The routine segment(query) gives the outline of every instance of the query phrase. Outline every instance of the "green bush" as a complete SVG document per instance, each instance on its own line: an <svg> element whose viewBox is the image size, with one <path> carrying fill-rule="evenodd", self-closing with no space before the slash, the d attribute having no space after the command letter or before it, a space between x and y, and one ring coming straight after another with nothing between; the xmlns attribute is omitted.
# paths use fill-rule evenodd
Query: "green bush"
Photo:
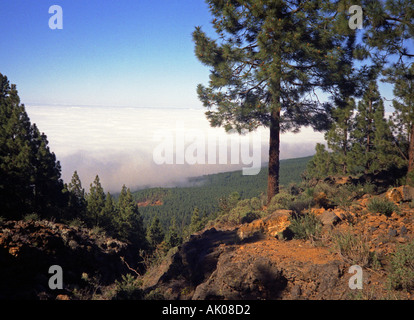
<svg viewBox="0 0 414 320"><path fill-rule="evenodd" d="M402 289L410 291L414 290L414 241L405 245L401 245L395 252L392 256L390 263L391 267L391 270L388 276L389 286L394 289Z"/></svg>
<svg viewBox="0 0 414 320"><path fill-rule="evenodd" d="M318 238L321 232L322 226L320 219L313 214L309 213L304 215L297 215L292 218L291 223L289 228L293 233L295 239L299 239L310 240L312 241Z"/></svg>
<svg viewBox="0 0 414 320"><path fill-rule="evenodd" d="M314 187L313 192L315 194L320 193L324 193L326 194L328 198L332 198L337 192L337 187L328 183L324 182L320 183L319 183Z"/></svg>
<svg viewBox="0 0 414 320"><path fill-rule="evenodd" d="M370 194L374 193L376 189L375 185L370 183L353 185L355 184L336 185L332 185L327 183L319 183L314 189L308 190L306 192L313 195L324 193L329 201L332 205L347 207L351 205L352 201L357 198L359 198L366 194Z"/></svg>
<svg viewBox="0 0 414 320"><path fill-rule="evenodd" d="M362 195L367 194L374 194L377 190L377 186L375 184L368 182L363 185L362 186Z"/></svg>
<svg viewBox="0 0 414 320"><path fill-rule="evenodd" d="M303 190L295 183L290 183L287 188L288 193L294 196L296 196L300 194Z"/></svg>
<svg viewBox="0 0 414 320"><path fill-rule="evenodd" d="M166 300L163 294L161 293L159 288L156 289L151 291L147 294L145 295L144 300Z"/></svg>
<svg viewBox="0 0 414 320"><path fill-rule="evenodd" d="M68 222L66 223L71 227L86 227L86 223L82 220L78 218L74 218L76 219L71 220Z"/></svg>
<svg viewBox="0 0 414 320"><path fill-rule="evenodd" d="M377 188L373 183L369 182L368 182L364 184L359 183L355 185L353 184L344 185L343 188L347 190L350 194L356 198L359 198L366 194L374 194Z"/></svg>
<svg viewBox="0 0 414 320"><path fill-rule="evenodd" d="M392 202L386 199L377 198L373 198L368 204L367 207L368 211L372 213L378 213L383 214L387 216L391 216L393 212L395 212L399 213L399 208Z"/></svg>
<svg viewBox="0 0 414 320"><path fill-rule="evenodd" d="M33 214L28 214L23 217L23 220L27 222L30 221L39 221L40 219L39 215L35 213L31 213Z"/></svg>
<svg viewBox="0 0 414 320"><path fill-rule="evenodd" d="M247 223L251 222L256 219L261 218L263 213L261 210L262 206L261 201L257 198L253 198L251 199L246 199L238 201L236 205L226 213L220 215L213 221L207 224L208 227L212 227L216 222L221 223L235 225L243 223Z"/></svg>
<svg viewBox="0 0 414 320"><path fill-rule="evenodd" d="M321 198L318 200L320 206L325 207L329 205L342 206L349 206L352 201L352 192L348 188L348 186L338 186L323 182L318 184L314 189L314 196L325 194L326 195L325 199Z"/></svg>
<svg viewBox="0 0 414 320"><path fill-rule="evenodd" d="M116 286L114 296L113 294L112 300L142 300L144 296L143 297L143 292L140 286L140 282L130 274L122 275L122 281L115 281Z"/></svg>
<svg viewBox="0 0 414 320"><path fill-rule="evenodd" d="M305 189L304 194L308 197L309 197L313 198L315 194L315 188L309 187Z"/></svg>
<svg viewBox="0 0 414 320"><path fill-rule="evenodd" d="M260 210L262 208L262 204L259 198L255 197L250 200L250 206L251 206L253 210Z"/></svg>
<svg viewBox="0 0 414 320"><path fill-rule="evenodd" d="M303 196L296 199L289 204L288 209L293 211L298 214L299 214L305 210L309 210L312 206L314 203L313 198L311 198Z"/></svg>
<svg viewBox="0 0 414 320"><path fill-rule="evenodd" d="M283 209L289 209L290 205L294 202L295 197L288 193L284 191L281 191L272 198L267 209L269 213L270 213L276 210Z"/></svg>

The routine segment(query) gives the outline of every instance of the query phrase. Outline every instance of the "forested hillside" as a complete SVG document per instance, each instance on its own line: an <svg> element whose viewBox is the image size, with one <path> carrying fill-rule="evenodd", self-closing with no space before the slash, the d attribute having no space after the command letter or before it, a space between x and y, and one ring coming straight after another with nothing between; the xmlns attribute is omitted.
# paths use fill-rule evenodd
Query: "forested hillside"
<svg viewBox="0 0 414 320"><path fill-rule="evenodd" d="M157 188L145 189L134 192L133 196L136 201L141 204L139 210L143 217L146 225L153 216L157 216L164 227L169 225L172 217L175 217L178 226L182 227L190 222L191 215L194 209L198 208L200 213L209 215L218 210L219 202L220 198L226 197L235 192L239 194L241 199L245 199L260 196L266 188L267 180L267 167L264 167L257 176L243 176L241 171L227 172L193 178L188 182L194 186L188 187L166 188ZM280 162L281 168L280 177L281 185L286 186L292 183L300 183L302 174L312 156L303 158L287 159Z"/></svg>

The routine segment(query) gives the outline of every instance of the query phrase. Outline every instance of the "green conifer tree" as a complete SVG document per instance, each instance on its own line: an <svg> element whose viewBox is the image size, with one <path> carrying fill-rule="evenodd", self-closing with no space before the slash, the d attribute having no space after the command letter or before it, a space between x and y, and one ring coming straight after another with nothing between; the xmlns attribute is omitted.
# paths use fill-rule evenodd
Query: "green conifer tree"
<svg viewBox="0 0 414 320"><path fill-rule="evenodd" d="M410 124L406 117L410 118L410 114L412 109L412 87L410 88L412 72L407 70L411 70L412 60L414 57L414 48L411 41L414 37L414 8L412 0L387 0L383 1L367 0L364 3L364 11L367 22L367 26L364 38L364 42L368 46L371 58L379 65L383 68L389 66L385 70L387 81L395 84L394 93L396 97L394 104L396 112L395 116L402 117L399 119L394 118L394 124ZM395 143L399 150L401 155L407 158L408 166L408 180L414 181L414 144L413 140L414 134L414 128L405 128L408 136L397 135L397 139ZM406 105L408 109L404 109L403 105ZM406 84L402 83L405 81L409 82ZM403 150L407 146L407 151ZM411 103L405 104L411 100Z"/></svg>
<svg viewBox="0 0 414 320"><path fill-rule="evenodd" d="M336 162L337 160L332 153L327 151L325 145L317 142L316 149L316 153L310 161L308 162L306 170L304 174L304 179L312 179L310 178L322 179L328 176L337 174L339 172L340 164Z"/></svg>
<svg viewBox="0 0 414 320"><path fill-rule="evenodd" d="M198 207L195 207L192 214L191 218L191 222L189 227L190 233L194 233L199 231L202 230L203 226L203 222L201 217L199 211Z"/></svg>
<svg viewBox="0 0 414 320"><path fill-rule="evenodd" d="M148 246L146 239L146 234L144 226L142 217L139 212L137 203L133 199L130 189L123 185L118 201L117 216L115 220L116 224L117 232L117 237L121 240L126 241L136 247L141 248L147 248Z"/></svg>
<svg viewBox="0 0 414 320"><path fill-rule="evenodd" d="M50 151L47 138L44 133L40 133L36 125L33 123L32 130L32 146L31 150L33 170L32 176L35 185L34 192L34 207L36 212L42 212L44 217L61 216L61 210L57 213L57 209L55 203L61 203L63 199L62 194L63 186L63 182L60 178L61 169L60 162L56 160L56 157L54 153Z"/></svg>
<svg viewBox="0 0 414 320"><path fill-rule="evenodd" d="M116 210L117 210L113 196L108 192L107 193L105 199L105 203L102 212L101 224L107 233L111 235L115 235L115 218L117 214Z"/></svg>
<svg viewBox="0 0 414 320"><path fill-rule="evenodd" d="M46 135L40 133L36 125L31 124L24 105L20 103L20 99L15 84L10 85L7 77L0 74L0 211L5 217L19 219L26 214L35 212L43 218L54 217L60 219L64 205L63 192L63 182L61 178L61 167L54 154L49 149Z"/></svg>
<svg viewBox="0 0 414 320"><path fill-rule="evenodd" d="M165 236L165 241L168 247L169 248L173 248L181 244L183 240L178 231L178 230L175 217L172 217L169 229Z"/></svg>
<svg viewBox="0 0 414 320"><path fill-rule="evenodd" d="M198 85L197 91L200 99L208 110L206 115L212 126L223 126L227 131L234 129L240 132L244 130L253 130L262 125L270 128L268 181L267 196L269 201L279 191L279 162L280 132L287 130L298 131L301 126L310 125L317 130L323 130L327 124L326 104L320 104L316 98L309 98L317 87L324 89L335 86L340 77L341 59L344 53L342 45L351 31L348 25L347 11L349 3L345 1L326 2L320 1L309 1L237 0L227 1L207 0L211 12L214 17L212 23L219 37L217 40L210 39L198 26L193 34L196 57L211 69L209 86Z"/></svg>
<svg viewBox="0 0 414 320"><path fill-rule="evenodd" d="M154 249L164 240L165 235L163 230L161 226L159 218L156 216L154 216L150 225L147 230L147 240L151 248Z"/></svg>
<svg viewBox="0 0 414 320"><path fill-rule="evenodd" d="M395 110L393 117L393 130L397 138L397 146L402 156L408 163L408 176L410 185L414 183L414 63L411 63L410 67L405 67L404 65L396 66L392 69L387 71L388 81L394 83L394 91L393 91L395 98L393 101L393 106Z"/></svg>
<svg viewBox="0 0 414 320"><path fill-rule="evenodd" d="M414 58L414 49L410 43L414 37L414 8L412 0L386 0L384 1L370 0L363 1L364 16L366 21L365 26L364 42L368 47L369 56L377 63L384 64L387 58L396 55L400 57L400 62L407 58Z"/></svg>
<svg viewBox="0 0 414 320"><path fill-rule="evenodd" d="M351 136L352 144L348 159L348 164L352 173L371 173L389 168L395 159L395 149L393 145L393 138L388 121L384 117L384 105L377 86L376 82L372 81L369 85L361 100L358 104L358 112L355 118L354 125Z"/></svg>
<svg viewBox="0 0 414 320"><path fill-rule="evenodd" d="M85 190L83 187L79 176L76 170L72 176L71 181L66 187L68 195L68 209L67 207L68 214L66 217L67 220L78 218L79 219L84 220L88 217L86 215L87 203Z"/></svg>
<svg viewBox="0 0 414 320"><path fill-rule="evenodd" d="M352 129L352 118L355 107L355 101L352 97L346 100L345 106L336 108L332 112L334 120L329 130L326 132L325 137L328 146L332 153L329 158L332 163L331 165L326 163L327 159L323 159L319 154L313 161L317 161L318 157L325 163L326 169L322 172L333 174L342 174L344 175L348 173L348 153L350 146L349 136ZM326 151L320 147L316 151L322 152L326 157Z"/></svg>
<svg viewBox="0 0 414 320"><path fill-rule="evenodd" d="M94 182L90 184L90 188L89 192L87 196L87 218L89 226L94 227L102 227L103 214L103 210L105 206L105 193L103 188L100 182L100 179L98 175L96 175Z"/></svg>

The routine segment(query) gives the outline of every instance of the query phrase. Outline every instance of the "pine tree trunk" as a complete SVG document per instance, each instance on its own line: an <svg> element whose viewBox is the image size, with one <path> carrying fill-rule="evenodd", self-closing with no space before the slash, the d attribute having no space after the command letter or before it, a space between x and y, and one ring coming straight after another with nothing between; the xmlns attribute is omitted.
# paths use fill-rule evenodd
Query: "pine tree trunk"
<svg viewBox="0 0 414 320"><path fill-rule="evenodd" d="M367 128L367 139L366 144L367 142L366 149L366 158L365 169L365 173L368 174L369 170L369 169L371 166L371 162L369 159L369 154L371 150L371 136L372 132L371 128L372 116L372 101L370 98L369 103L368 121Z"/></svg>
<svg viewBox="0 0 414 320"><path fill-rule="evenodd" d="M408 173L412 172L414 169L414 122L411 126L410 133L410 140L408 154L408 159L409 157L408 164ZM410 181L408 182L412 184L414 181Z"/></svg>
<svg viewBox="0 0 414 320"><path fill-rule="evenodd" d="M371 137L372 129L371 131L372 115L372 101L370 98L369 103L368 123L367 130L367 141L366 150L367 154L369 153L371 148L370 149L371 143Z"/></svg>
<svg viewBox="0 0 414 320"><path fill-rule="evenodd" d="M269 157L268 174L268 178L267 199L269 204L273 196L279 193L279 167L280 145L280 109L278 105L272 112L271 116L270 127Z"/></svg>
<svg viewBox="0 0 414 320"><path fill-rule="evenodd" d="M347 157L348 139L348 119L345 119L344 122L344 128L343 143L342 148L343 146L343 174L346 175L347 171Z"/></svg>

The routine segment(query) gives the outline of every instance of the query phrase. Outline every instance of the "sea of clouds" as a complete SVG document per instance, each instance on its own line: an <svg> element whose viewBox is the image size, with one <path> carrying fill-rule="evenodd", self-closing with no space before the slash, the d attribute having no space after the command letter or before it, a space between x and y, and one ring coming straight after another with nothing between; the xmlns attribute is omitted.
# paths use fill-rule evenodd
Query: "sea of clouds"
<svg viewBox="0 0 414 320"><path fill-rule="evenodd" d="M254 166L252 161L231 161L231 143L232 135L226 134L223 128L211 128L204 114L205 109L120 107L85 106L25 106L32 123L36 123L40 131L47 135L50 148L56 155L62 166L62 177L65 182L70 182L73 172L77 171L86 190L98 174L106 192L119 192L123 184L133 190L145 187L164 186L170 187L186 185L188 178L213 173L238 170ZM287 133L281 135L281 159L295 158L314 154L316 143L324 141L323 134L315 132L309 128L304 128L299 134ZM180 135L176 131L184 133L184 148L198 146L197 152L201 151L200 142L205 145L205 163L191 163L186 157L182 164L159 163L154 154L170 137L174 144L172 151L176 153ZM259 157L262 164L268 160L268 145L269 133L267 128L260 128L257 132L240 137L240 143L246 143L252 157ZM219 142L227 139L228 161L224 164L219 162ZM217 140L217 161L208 160L208 140Z"/></svg>

